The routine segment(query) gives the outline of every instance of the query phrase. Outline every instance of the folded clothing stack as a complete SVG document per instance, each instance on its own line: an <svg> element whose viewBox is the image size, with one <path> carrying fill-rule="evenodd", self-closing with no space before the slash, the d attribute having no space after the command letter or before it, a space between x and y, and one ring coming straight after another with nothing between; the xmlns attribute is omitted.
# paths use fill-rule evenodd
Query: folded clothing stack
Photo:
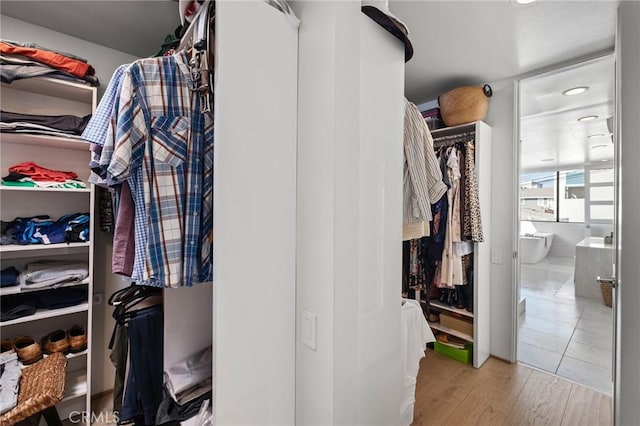
<svg viewBox="0 0 640 426"><path fill-rule="evenodd" d="M164 374L163 398L156 416L156 424L159 425L187 420L198 413L202 404L212 397L212 347L208 347L171 366Z"/></svg>
<svg viewBox="0 0 640 426"><path fill-rule="evenodd" d="M52 310L74 306L87 301L87 296L88 292L86 286L61 288L23 294L9 295L3 296L0 300L0 322L8 321L34 314L38 308Z"/></svg>
<svg viewBox="0 0 640 426"><path fill-rule="evenodd" d="M440 109L436 107L425 111L420 111L429 129L430 130L434 130L446 127L443 121L441 116Z"/></svg>
<svg viewBox="0 0 640 426"><path fill-rule="evenodd" d="M55 288L65 284L76 282L78 283L89 277L88 262L72 262L64 261L42 260L43 261L34 262L27 264L24 271L20 274L19 279L21 287L26 288L41 288L50 287Z"/></svg>
<svg viewBox="0 0 640 426"><path fill-rule="evenodd" d="M89 241L89 227L90 217L88 213L76 213L63 216L55 221L47 215L42 215L25 218L17 218L10 222L2 222L0 228L0 245L15 244L52 244L68 242L84 242Z"/></svg>
<svg viewBox="0 0 640 426"><path fill-rule="evenodd" d="M13 266L9 267L4 269L0 271L0 288L9 287L14 286L20 284L18 279L20 271Z"/></svg>
<svg viewBox="0 0 640 426"><path fill-rule="evenodd" d="M88 64L86 59L67 53L54 50L28 42L1 40L0 45L0 64L0 74L2 82L11 83L16 80L46 75L51 77L80 82L88 83L94 86L100 86L92 66Z"/></svg>
<svg viewBox="0 0 640 426"><path fill-rule="evenodd" d="M57 115L55 116L26 114L11 112L0 111L0 131L8 133L20 133L41 134L54 136L69 137L80 139L80 137L92 115L81 117L70 115Z"/></svg>
<svg viewBox="0 0 640 426"><path fill-rule="evenodd" d="M2 178L2 185L8 186L31 187L54 188L86 188L86 184L79 180L77 173L70 171L62 171L54 170L42 167L33 162L22 162L8 168L10 174Z"/></svg>
<svg viewBox="0 0 640 426"><path fill-rule="evenodd" d="M22 373L18 362L18 358L16 352L12 350L5 351L3 347L3 351L0 355L0 415L14 408L17 404L17 399L20 381Z"/></svg>

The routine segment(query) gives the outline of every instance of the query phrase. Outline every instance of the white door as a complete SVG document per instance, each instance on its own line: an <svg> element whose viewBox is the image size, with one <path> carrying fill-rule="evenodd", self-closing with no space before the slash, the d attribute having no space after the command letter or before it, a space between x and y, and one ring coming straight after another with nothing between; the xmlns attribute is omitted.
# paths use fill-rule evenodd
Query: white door
<svg viewBox="0 0 640 426"><path fill-rule="evenodd" d="M640 50L637 43L640 38L640 4L636 2L621 2L618 12L618 21L615 44L616 72L616 113L615 128L617 151L615 174L618 184L616 194L615 211L617 222L615 236L616 250L614 264L616 273L614 277L618 286L614 294L615 304L617 308L615 317L614 412L614 420L617 425L640 424L640 405L637 398L640 393L640 370L637 363L640 358L640 343L638 328L640 324L640 311L637 306L640 299L640 287L637 280L640 275L640 232L638 225L638 213L640 206L638 167L640 160L640 81L637 76L640 65Z"/></svg>

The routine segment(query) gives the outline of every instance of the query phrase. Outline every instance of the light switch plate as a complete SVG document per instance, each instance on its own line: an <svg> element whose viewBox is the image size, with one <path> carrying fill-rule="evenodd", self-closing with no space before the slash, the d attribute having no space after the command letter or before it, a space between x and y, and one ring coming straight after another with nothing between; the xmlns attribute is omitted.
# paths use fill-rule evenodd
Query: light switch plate
<svg viewBox="0 0 640 426"><path fill-rule="evenodd" d="M500 249L492 249L491 254L491 262L494 264L501 264L502 262L502 250Z"/></svg>
<svg viewBox="0 0 640 426"><path fill-rule="evenodd" d="M317 316L314 314L306 311L302 311L302 323L301 327L302 335L302 342L306 345L311 349L315 351L317 344Z"/></svg>

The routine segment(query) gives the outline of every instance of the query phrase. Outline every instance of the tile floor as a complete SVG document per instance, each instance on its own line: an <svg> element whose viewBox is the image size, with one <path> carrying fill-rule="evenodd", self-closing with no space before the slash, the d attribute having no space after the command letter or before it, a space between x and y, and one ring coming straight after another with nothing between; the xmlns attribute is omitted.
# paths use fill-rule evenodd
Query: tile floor
<svg viewBox="0 0 640 426"><path fill-rule="evenodd" d="M612 391L611 387L613 316L612 309L605 306L602 300L588 299L575 296L573 279L574 259L570 258L548 256L540 262L532 265L521 264L521 296L526 298L526 310L519 319L518 361L575 381L610 395Z"/></svg>

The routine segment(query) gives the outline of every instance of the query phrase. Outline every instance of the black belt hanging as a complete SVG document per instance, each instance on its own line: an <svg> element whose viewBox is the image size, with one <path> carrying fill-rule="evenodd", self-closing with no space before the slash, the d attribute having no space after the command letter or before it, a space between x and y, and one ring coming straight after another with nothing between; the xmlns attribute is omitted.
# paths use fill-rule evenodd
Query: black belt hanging
<svg viewBox="0 0 640 426"><path fill-rule="evenodd" d="M210 25L214 8L213 4L205 4L207 10L197 17L197 22L194 21L197 40L193 45L193 53L189 62L192 81L192 90L197 91L200 97L200 113L206 113L211 111L211 95L212 89L210 81L209 46L209 39L211 36L210 29Z"/></svg>

